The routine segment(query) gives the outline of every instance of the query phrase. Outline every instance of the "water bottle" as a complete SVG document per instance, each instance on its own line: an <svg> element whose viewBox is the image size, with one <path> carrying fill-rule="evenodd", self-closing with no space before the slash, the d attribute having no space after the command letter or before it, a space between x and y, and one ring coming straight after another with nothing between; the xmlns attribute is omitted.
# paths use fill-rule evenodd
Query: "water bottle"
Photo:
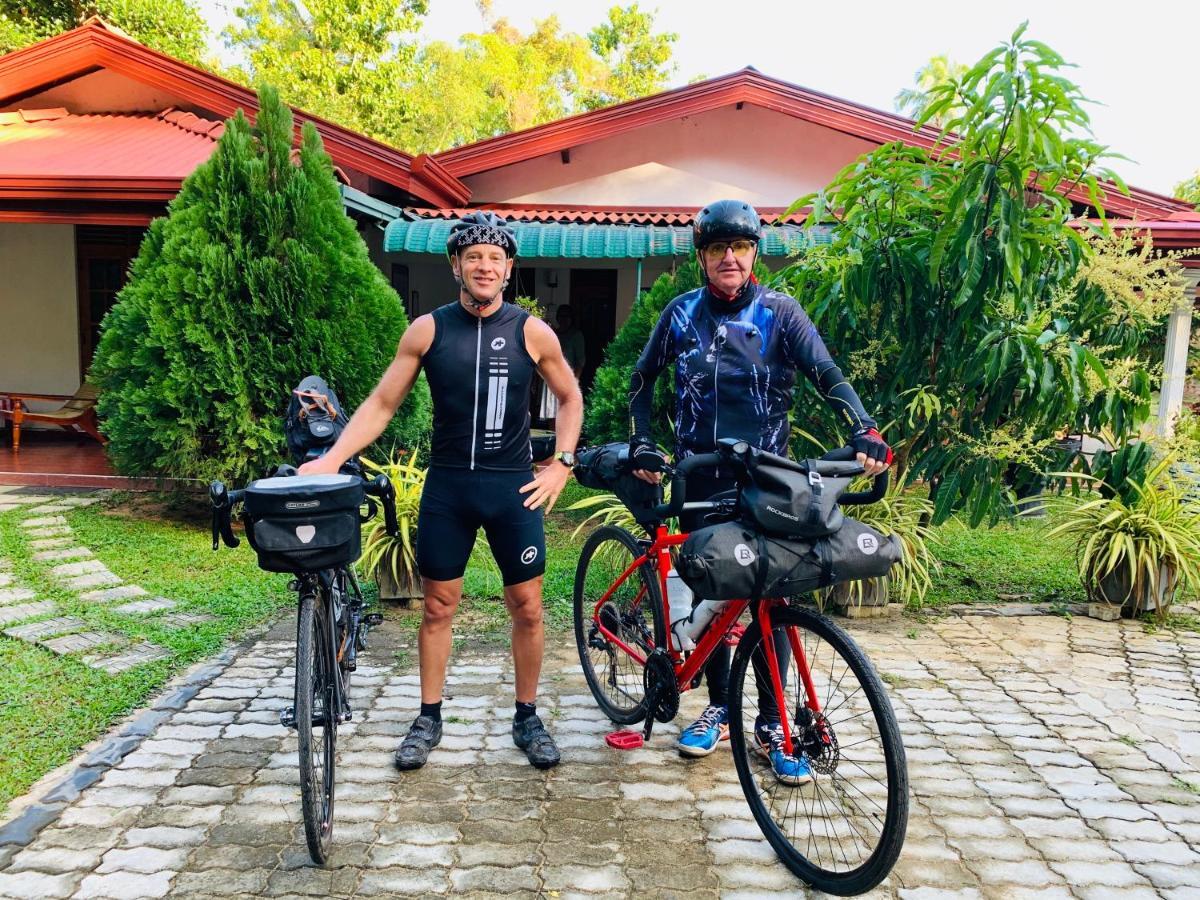
<svg viewBox="0 0 1200 900"><path fill-rule="evenodd" d="M688 617L672 623L672 632L681 650L693 650L696 646L696 640L701 636L708 625L730 601L726 600L703 600L692 609Z"/></svg>
<svg viewBox="0 0 1200 900"><path fill-rule="evenodd" d="M692 592L678 574L675 568L671 567L668 571L666 581L669 612L669 621L673 623L678 620L685 619L691 614L693 598Z"/></svg>

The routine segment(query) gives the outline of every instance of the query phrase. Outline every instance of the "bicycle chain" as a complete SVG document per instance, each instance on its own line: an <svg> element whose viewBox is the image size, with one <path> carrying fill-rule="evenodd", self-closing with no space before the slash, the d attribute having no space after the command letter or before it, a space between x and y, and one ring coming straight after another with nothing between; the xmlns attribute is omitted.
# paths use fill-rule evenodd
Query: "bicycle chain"
<svg viewBox="0 0 1200 900"><path fill-rule="evenodd" d="M662 723L670 722L676 717L679 708L680 696L673 666L669 655L661 648L657 648L648 656L643 674L644 688L648 697L654 688L657 692L657 700L653 713L655 720Z"/></svg>

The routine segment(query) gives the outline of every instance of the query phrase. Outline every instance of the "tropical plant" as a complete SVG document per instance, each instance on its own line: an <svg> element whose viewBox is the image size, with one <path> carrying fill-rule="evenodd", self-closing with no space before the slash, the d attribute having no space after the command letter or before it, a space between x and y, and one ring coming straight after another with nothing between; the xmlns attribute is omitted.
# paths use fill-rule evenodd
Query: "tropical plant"
<svg viewBox="0 0 1200 900"><path fill-rule="evenodd" d="M387 476L394 489L399 534L393 537L387 533L386 524L378 517L366 525L359 565L365 576L374 579L382 586L385 578L394 586L408 595L418 593L420 581L416 560L417 521L427 470L418 466L418 451L412 451L406 458L404 451L394 451L387 463L379 464L365 458L361 461L368 470Z"/></svg>
<svg viewBox="0 0 1200 900"><path fill-rule="evenodd" d="M305 376L318 371L335 389L349 410L363 401L392 358L407 323L402 304L372 260L352 220L346 216L330 160L313 125L305 123L298 155L292 157L293 117L272 89L263 87L255 126L239 112L231 119L210 158L193 171L163 217L153 221L132 266L130 279L105 321L91 376L101 389L99 412L111 459L123 474L243 481L272 469L284 453L282 417L293 386ZM423 443L430 427L428 388L421 378L384 436L412 448Z"/></svg>
<svg viewBox="0 0 1200 900"><path fill-rule="evenodd" d="M1152 607L1161 617L1181 589L1190 597L1200 588L1200 510L1186 502L1184 487L1170 475L1171 457L1165 457L1143 471L1140 482L1131 478L1127 484L1104 483L1092 476L1066 472L1058 474L1089 480L1099 489L1099 496L1093 493L1076 498L1066 493L1060 500L1066 507L1059 523L1049 530L1048 537L1065 535L1075 540L1077 566L1083 586L1091 600L1126 606L1135 615Z"/></svg>
<svg viewBox="0 0 1200 900"><path fill-rule="evenodd" d="M971 526L997 521L1013 508L1006 483L1032 482L1055 458L1056 438L1065 428L1127 432L1148 418L1153 384L1145 359L1159 327L1159 306L1140 302L1147 284L1166 292L1175 264L1146 250L1127 259L1117 239L1098 236L1091 241L1073 225L1079 214L1071 194L1080 189L1097 215L1103 216L1104 180L1123 186L1116 175L1098 164L1106 149L1091 138L1082 95L1061 73L1067 63L1050 48L1025 36L1023 26L953 83L935 87L923 120L946 114L942 144L931 150L889 143L842 170L826 190L800 199L792 209L811 206L810 225L835 222L831 246L813 248L780 275L792 295L804 298L810 315L842 360L850 360L851 379L869 409L884 411L901 481L925 480L932 488L935 524L961 508ZM832 413L814 401L811 430L827 445L837 424Z"/></svg>
<svg viewBox="0 0 1200 900"><path fill-rule="evenodd" d="M938 95L934 89L956 84L968 72L968 66L951 60L948 55L942 54L932 58L914 74L914 87L902 89L894 98L895 110L918 120L923 117L927 109ZM945 119L962 112L962 106L952 106L936 116L929 117L933 125L941 127Z"/></svg>
<svg viewBox="0 0 1200 900"><path fill-rule="evenodd" d="M582 520L572 533L572 540L577 539L582 531L590 526L599 527L605 525L615 525L635 533L642 531L633 514L615 493L599 492L577 501L566 509L573 511L589 509L594 510ZM670 483L665 483L663 490L663 502L670 503Z"/></svg>
<svg viewBox="0 0 1200 900"><path fill-rule="evenodd" d="M1176 197L1194 205L1200 211L1200 170L1197 170L1191 177L1181 182L1174 187L1174 194Z"/></svg>

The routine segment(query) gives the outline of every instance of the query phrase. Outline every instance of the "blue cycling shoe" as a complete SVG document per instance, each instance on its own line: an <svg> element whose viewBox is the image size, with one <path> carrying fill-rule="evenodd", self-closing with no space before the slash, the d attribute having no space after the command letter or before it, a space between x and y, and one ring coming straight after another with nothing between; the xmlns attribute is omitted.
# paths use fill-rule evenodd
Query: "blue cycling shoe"
<svg viewBox="0 0 1200 900"><path fill-rule="evenodd" d="M697 720L683 731L677 745L681 754L694 757L708 756L722 740L728 740L729 732L727 707L722 706L709 705Z"/></svg>
<svg viewBox="0 0 1200 900"><path fill-rule="evenodd" d="M812 782L812 772L809 762L802 752L790 756L785 749L783 728L779 721L769 722L760 718L755 723L755 735L761 753L769 760L776 779L784 784L796 786Z"/></svg>

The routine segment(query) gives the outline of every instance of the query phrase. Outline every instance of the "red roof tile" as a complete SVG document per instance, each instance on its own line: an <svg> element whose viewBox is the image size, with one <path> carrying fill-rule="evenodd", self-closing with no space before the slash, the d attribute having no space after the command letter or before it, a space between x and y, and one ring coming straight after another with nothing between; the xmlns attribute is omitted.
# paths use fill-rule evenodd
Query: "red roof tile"
<svg viewBox="0 0 1200 900"><path fill-rule="evenodd" d="M209 157L224 127L222 122L201 118L189 112L170 109L154 114L71 115L64 110L21 110L16 114L0 114L0 175L123 177L150 177L184 178Z"/></svg>
<svg viewBox="0 0 1200 900"><path fill-rule="evenodd" d="M673 226L690 226L698 209L595 207L583 206L546 208L504 203L493 203L471 208L409 208L409 212L424 219L457 219L480 209L494 211L509 220L523 222L550 222L584 224L627 224ZM759 208L764 224L777 224L783 209ZM788 224L801 224L807 216L807 209L784 219Z"/></svg>

